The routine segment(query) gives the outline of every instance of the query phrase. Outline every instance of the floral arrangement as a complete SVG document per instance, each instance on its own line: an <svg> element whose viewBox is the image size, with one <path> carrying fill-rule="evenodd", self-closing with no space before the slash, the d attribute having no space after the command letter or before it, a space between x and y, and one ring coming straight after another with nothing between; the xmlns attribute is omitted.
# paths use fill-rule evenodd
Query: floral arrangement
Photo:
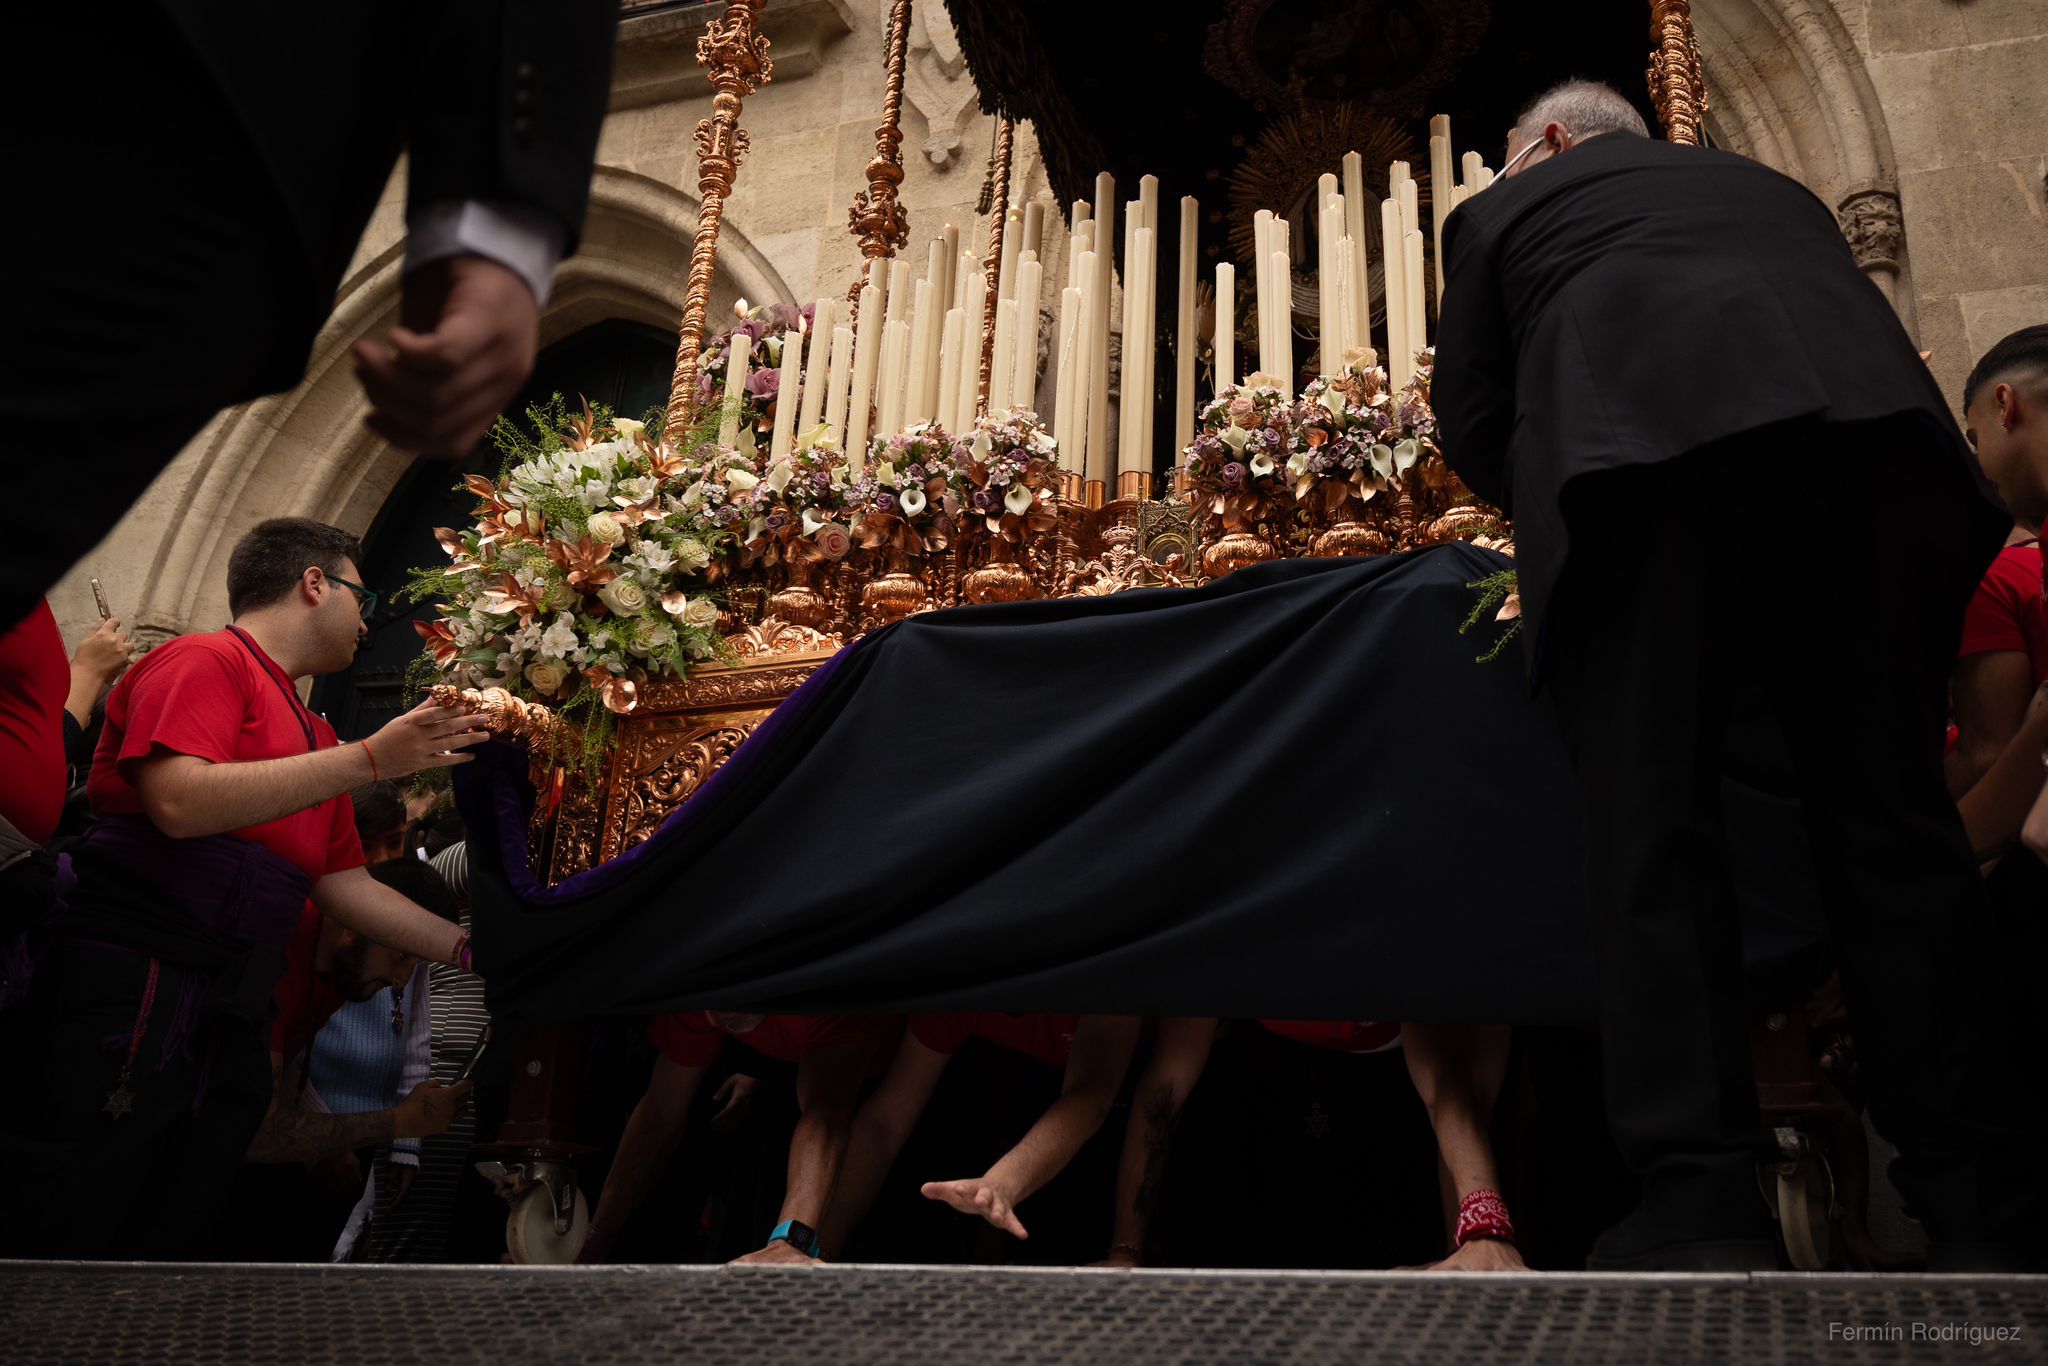
<svg viewBox="0 0 2048 1366"><path fill-rule="evenodd" d="M475 525L465 530L437 529L436 537L450 558L446 567L417 570L406 591L409 600L437 599L438 619L416 623L435 673L458 686L502 688L605 730L604 717L632 710L640 686L652 678L683 677L690 665L724 653L707 572L731 533L683 495L693 469L643 423L586 406L580 416L570 418L559 397L529 412L538 440L502 419L492 434L506 457L498 478L468 475L463 483L479 500Z"/></svg>
<svg viewBox="0 0 2048 1366"><path fill-rule="evenodd" d="M1058 522L1053 503L1061 481L1058 445L1035 412L1024 408L994 411L977 420L973 434L961 445L952 488L992 543L1021 546L1028 537L1050 531Z"/></svg>
<svg viewBox="0 0 2048 1366"><path fill-rule="evenodd" d="M1389 391L1387 371L1371 363L1369 352L1337 375L1313 380L1304 390L1294 417L1294 447L1285 467L1295 498L1325 522L1341 518L1352 500L1367 504L1415 467L1422 450L1404 422L1404 409L1413 407Z"/></svg>
<svg viewBox="0 0 2048 1366"><path fill-rule="evenodd" d="M851 545L846 523L846 469L828 426L821 425L799 441L793 453L763 464L756 456L732 451L720 452L705 480L718 504L718 522L734 527L739 537L739 566L807 565L845 557Z"/></svg>
<svg viewBox="0 0 2048 1366"><path fill-rule="evenodd" d="M709 338L701 351L696 385L697 413L717 414L722 406L731 349L736 344L748 348L745 394L741 403L741 431L766 436L772 428L779 391L783 333L793 330L809 331L815 305L773 304L749 308L742 299L737 306L740 316L732 327Z"/></svg>
<svg viewBox="0 0 2048 1366"><path fill-rule="evenodd" d="M1232 530L1247 529L1269 513L1282 489L1282 470L1293 451L1297 404L1279 380L1261 373L1248 377L1244 384L1225 387L1199 414L1196 437L1183 454L1186 487Z"/></svg>
<svg viewBox="0 0 2048 1366"><path fill-rule="evenodd" d="M893 569L925 554L942 552L950 546L967 502L964 449L938 424L925 422L892 436L874 440L867 471L848 488L848 504L853 520L853 538L862 549L883 551Z"/></svg>

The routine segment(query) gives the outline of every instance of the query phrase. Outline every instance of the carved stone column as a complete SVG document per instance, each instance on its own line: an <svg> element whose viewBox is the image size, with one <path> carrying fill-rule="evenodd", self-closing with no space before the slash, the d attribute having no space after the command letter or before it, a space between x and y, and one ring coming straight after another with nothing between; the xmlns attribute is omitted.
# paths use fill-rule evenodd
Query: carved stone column
<svg viewBox="0 0 2048 1366"><path fill-rule="evenodd" d="M1896 307L1903 243L1903 221L1900 200L1894 191L1882 188L1870 188L1851 193L1840 202L1837 212L1842 231L1856 261Z"/></svg>

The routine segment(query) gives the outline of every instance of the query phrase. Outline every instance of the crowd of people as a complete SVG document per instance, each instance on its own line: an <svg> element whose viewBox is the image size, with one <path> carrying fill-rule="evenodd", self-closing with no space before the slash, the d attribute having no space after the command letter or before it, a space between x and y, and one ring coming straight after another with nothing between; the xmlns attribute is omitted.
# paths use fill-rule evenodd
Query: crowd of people
<svg viewBox="0 0 2048 1366"><path fill-rule="evenodd" d="M1034 1260L1107 1264L1620 1268L1776 1264L1768 1205L1755 1194L1759 1131L1720 797L1727 720L1757 691L1780 727L1829 908L1834 975L1808 987L1837 1004L1815 1066L1901 1153L1893 1175L1943 1265L2014 1265L2032 1212L2036 1116L1996 1102L2004 1059L1955 981L2033 934L2048 847L2048 630L2038 529L2048 513L2048 325L2021 329L1980 358L1960 399L1969 446L1885 303L1853 267L1829 215L1793 182L1735 156L1656 144L1614 92L1576 82L1538 99L1511 138L1511 184L1452 215L1436 396L1447 452L1471 485L1517 516L1531 680L1549 693L1588 808L1593 918L1605 964L1600 1032L1474 1024L994 1014L811 1018L700 1011L594 1024L582 1061L582 1185L592 1204L581 1260ZM506 1113L520 1038L483 1042L488 1000L469 947L467 845L436 776L487 738L462 711L426 703L346 743L300 699L306 680L347 668L367 630L362 546L338 527L281 516L244 534L226 566L231 624L136 651L112 614L67 653L42 592L93 539L84 525L8 561L0 653L0 1155L18 1181L0 1256L488 1261L504 1254L501 1202L472 1164ZM407 324L357 355L379 432L428 451L471 441L531 367L534 311L578 226L599 107L584 101L490 185L461 172L463 126L422 120L414 170L421 256L408 274ZM1745 379L1676 405L1665 388L1608 384L1641 362L1631 317L1756 293L1770 279L1829 340L1815 346L1726 308L1662 363L1691 375L1746 350ZM1863 607L1815 612L1783 584L1824 581L1833 551L1809 536L1760 532L1709 556L1768 471L1813 528L1844 516L1891 539L1852 570ZM1777 234L1669 256L1615 250L1613 223L1671 221L1680 235L1727 203ZM558 31L518 31L534 60L608 50L609 26L561 18ZM165 456L198 425L185 410L154 430ZM1987 516L2013 526L1982 582Z"/></svg>

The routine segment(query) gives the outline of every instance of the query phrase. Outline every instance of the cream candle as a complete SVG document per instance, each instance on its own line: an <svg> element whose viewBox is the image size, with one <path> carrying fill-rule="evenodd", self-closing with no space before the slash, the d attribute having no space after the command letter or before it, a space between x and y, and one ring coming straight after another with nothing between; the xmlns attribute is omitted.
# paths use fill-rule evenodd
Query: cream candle
<svg viewBox="0 0 2048 1366"><path fill-rule="evenodd" d="M1199 204L1192 196L1183 196L1180 201L1180 236L1177 259L1178 274L1175 355L1176 368L1173 451L1178 455L1192 440L1196 403L1196 352L1199 344L1196 316L1197 251Z"/></svg>
<svg viewBox="0 0 2048 1366"><path fill-rule="evenodd" d="M1042 284L1042 267L1035 255L1027 252L1020 260L1016 304L1018 309L1012 374L1008 395L1010 406L1035 411L1037 406L1038 347L1040 330L1040 300Z"/></svg>
<svg viewBox="0 0 2048 1366"><path fill-rule="evenodd" d="M998 298L991 359L989 405L990 412L1007 408L1014 361L1014 351L1017 321L1017 301L1013 298Z"/></svg>
<svg viewBox="0 0 2048 1366"><path fill-rule="evenodd" d="M792 434L795 430L802 371L803 334L795 329L783 333L777 395L769 449L770 459L777 459L789 454L793 448Z"/></svg>
<svg viewBox="0 0 2048 1366"><path fill-rule="evenodd" d="M823 420L833 428L836 438L843 443L846 433L848 398L851 386L851 361L854 333L852 328L844 324L834 324L827 373L827 398Z"/></svg>
<svg viewBox="0 0 2048 1366"><path fill-rule="evenodd" d="M735 447L738 441L741 405L745 390L748 357L752 341L743 334L735 334L728 345L725 381L718 438L719 446L727 448Z"/></svg>
<svg viewBox="0 0 2048 1366"><path fill-rule="evenodd" d="M880 288L871 282L861 290L854 343L853 368L846 422L842 434L851 469L857 474L865 467L865 456L884 321L881 316Z"/></svg>
<svg viewBox="0 0 2048 1366"><path fill-rule="evenodd" d="M1217 264L1215 284L1215 310L1213 344L1214 356L1214 386L1216 394L1235 384L1238 378L1234 358L1234 265L1226 261Z"/></svg>
<svg viewBox="0 0 2048 1366"><path fill-rule="evenodd" d="M1076 370L1081 313L1081 289L1069 286L1062 289L1055 341L1056 345L1053 398L1053 434L1063 468L1075 468L1072 453L1075 403L1078 398Z"/></svg>

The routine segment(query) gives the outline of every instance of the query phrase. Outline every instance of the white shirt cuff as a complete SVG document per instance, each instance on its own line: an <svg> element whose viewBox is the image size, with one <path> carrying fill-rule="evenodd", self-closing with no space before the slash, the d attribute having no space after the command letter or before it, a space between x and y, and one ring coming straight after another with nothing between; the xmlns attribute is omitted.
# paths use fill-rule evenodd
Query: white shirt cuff
<svg viewBox="0 0 2048 1366"><path fill-rule="evenodd" d="M406 273L438 259L467 253L491 259L520 275L529 284L539 308L546 305L565 242L561 230L545 216L523 207L478 201L446 201L409 209L405 269Z"/></svg>

